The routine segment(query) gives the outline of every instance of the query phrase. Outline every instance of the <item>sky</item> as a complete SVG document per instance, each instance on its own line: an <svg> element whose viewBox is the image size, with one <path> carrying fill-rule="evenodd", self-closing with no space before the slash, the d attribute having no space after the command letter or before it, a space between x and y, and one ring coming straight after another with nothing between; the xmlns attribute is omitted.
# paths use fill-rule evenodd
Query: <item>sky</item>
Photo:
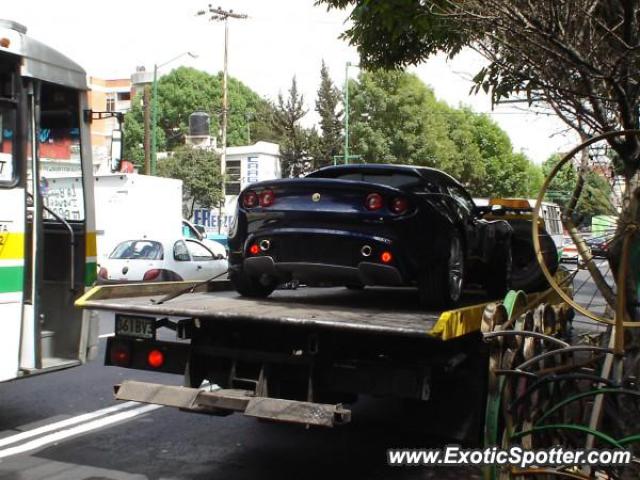
<svg viewBox="0 0 640 480"><path fill-rule="evenodd" d="M222 70L224 46L224 25L220 22L211 22L208 15L198 17L197 12L208 9L208 3L200 0L183 0L177 2L162 0L111 0L104 2L81 0L23 0L3 3L0 17L17 21L27 26L29 35L57 49L84 67L89 75L102 78L127 78L140 65L150 70L190 50L199 56L195 59L185 55L159 69L161 75L182 64L214 73ZM356 49L337 37L344 31L348 11L330 11L314 5L314 0L220 0L212 6L248 15L247 19L230 20L229 25L229 75L238 79L263 96L273 100L281 91L285 96L294 74L310 111L304 122L309 125L317 121L314 107L321 63L324 59L337 86L344 85L346 63L358 64L358 55ZM472 51L465 51L450 62L441 55L410 69L435 90L436 96L453 106L467 105L477 112L488 113L509 135L516 151L521 151L538 164L553 153L568 150L577 143L577 138L555 117L528 113L526 105L501 105L492 110L488 95L469 95L470 79L482 66L484 60ZM349 69L349 76L357 77L358 69L354 67Z"/></svg>

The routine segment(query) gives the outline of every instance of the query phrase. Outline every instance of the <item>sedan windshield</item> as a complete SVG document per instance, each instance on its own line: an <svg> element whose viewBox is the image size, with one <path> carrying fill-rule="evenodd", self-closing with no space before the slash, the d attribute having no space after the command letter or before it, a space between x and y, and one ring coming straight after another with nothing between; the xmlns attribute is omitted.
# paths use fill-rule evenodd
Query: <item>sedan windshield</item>
<svg viewBox="0 0 640 480"><path fill-rule="evenodd" d="M163 260L163 249L161 244L155 241L141 240L131 240L120 243L111 254L109 258L116 259L131 259L154 260Z"/></svg>

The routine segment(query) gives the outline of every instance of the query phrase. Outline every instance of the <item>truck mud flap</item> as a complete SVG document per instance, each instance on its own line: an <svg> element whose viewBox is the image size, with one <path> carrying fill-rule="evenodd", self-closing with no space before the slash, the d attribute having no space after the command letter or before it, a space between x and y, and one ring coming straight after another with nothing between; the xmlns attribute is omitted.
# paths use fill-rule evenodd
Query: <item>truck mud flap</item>
<svg viewBox="0 0 640 480"><path fill-rule="evenodd" d="M339 404L335 405L255 396L252 391L232 389L220 389L211 391L200 389L132 381L126 381L114 387L116 399L161 405L178 408L199 413L217 413L221 411L239 412L252 417L281 422L330 427L349 423L351 419L351 411L344 408Z"/></svg>

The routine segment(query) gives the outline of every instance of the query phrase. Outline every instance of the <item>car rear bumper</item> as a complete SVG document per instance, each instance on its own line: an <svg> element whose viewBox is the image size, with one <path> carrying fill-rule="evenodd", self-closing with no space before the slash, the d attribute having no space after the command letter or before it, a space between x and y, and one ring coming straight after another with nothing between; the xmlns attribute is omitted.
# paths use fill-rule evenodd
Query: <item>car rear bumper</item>
<svg viewBox="0 0 640 480"><path fill-rule="evenodd" d="M260 257L246 258L243 262L243 271L252 276L266 275L284 280L295 278L305 283L312 284L347 285L351 284L397 286L407 285L397 267L390 265L384 265L365 261L358 263L355 267L323 263L295 262L276 262L271 256L258 256Z"/></svg>

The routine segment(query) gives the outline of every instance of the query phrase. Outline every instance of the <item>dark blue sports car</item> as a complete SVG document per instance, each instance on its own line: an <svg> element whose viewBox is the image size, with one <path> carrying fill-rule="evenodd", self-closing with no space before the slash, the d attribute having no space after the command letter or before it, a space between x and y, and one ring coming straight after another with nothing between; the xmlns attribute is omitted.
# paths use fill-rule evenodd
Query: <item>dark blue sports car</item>
<svg viewBox="0 0 640 480"><path fill-rule="evenodd" d="M417 287L423 305L435 307L453 306L459 301L466 283L472 283L485 288L492 297L502 296L509 288L511 268L511 228L505 220L486 221L463 186L448 174L432 168L377 164L326 167L314 172L304 178L273 180L253 184L240 193L235 221L229 233L230 281L242 296L266 297L281 283L294 280L313 286L342 286L360 288L369 285Z"/></svg>

